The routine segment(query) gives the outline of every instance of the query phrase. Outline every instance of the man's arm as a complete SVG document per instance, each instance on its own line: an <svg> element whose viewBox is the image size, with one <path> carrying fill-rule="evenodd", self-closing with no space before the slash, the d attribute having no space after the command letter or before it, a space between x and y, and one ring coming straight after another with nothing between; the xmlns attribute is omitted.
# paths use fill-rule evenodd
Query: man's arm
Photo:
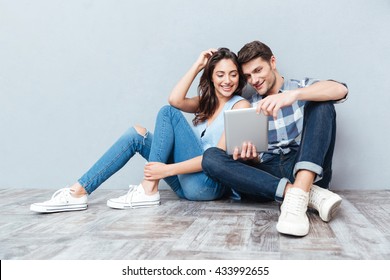
<svg viewBox="0 0 390 280"><path fill-rule="evenodd" d="M332 100L335 101L340 100L346 97L348 91L347 87L340 83L333 81L319 81L309 86L292 90L287 91L282 94L274 94L270 95L263 99L258 103L257 110L259 113L261 112L267 116L272 115L276 120L278 111L283 107L292 105L296 101L300 100L309 101L328 101Z"/></svg>
<svg viewBox="0 0 390 280"><path fill-rule="evenodd" d="M296 100L315 101L331 101L331 100L335 101L340 100L346 97L348 91L347 87L342 84L338 82L332 81L319 81L309 86L302 88L297 89L292 91L298 96Z"/></svg>

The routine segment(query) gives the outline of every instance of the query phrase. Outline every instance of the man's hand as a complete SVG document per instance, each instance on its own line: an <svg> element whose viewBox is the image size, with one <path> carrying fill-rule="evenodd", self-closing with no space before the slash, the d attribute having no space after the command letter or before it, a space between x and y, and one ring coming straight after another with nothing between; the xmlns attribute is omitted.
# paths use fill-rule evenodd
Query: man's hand
<svg viewBox="0 0 390 280"><path fill-rule="evenodd" d="M277 119L277 115L279 110L284 107L292 105L297 99L297 92L293 90L291 91L285 92L281 94L273 94L266 97L259 101L257 107L257 113L262 113L267 116L271 116L272 115L275 120Z"/></svg>
<svg viewBox="0 0 390 280"><path fill-rule="evenodd" d="M257 160L258 158L258 154L256 150L256 148L252 143L248 142L244 142L242 146L241 153L239 153L239 151L238 147L235 148L233 154L233 159L235 160L239 159L246 160Z"/></svg>

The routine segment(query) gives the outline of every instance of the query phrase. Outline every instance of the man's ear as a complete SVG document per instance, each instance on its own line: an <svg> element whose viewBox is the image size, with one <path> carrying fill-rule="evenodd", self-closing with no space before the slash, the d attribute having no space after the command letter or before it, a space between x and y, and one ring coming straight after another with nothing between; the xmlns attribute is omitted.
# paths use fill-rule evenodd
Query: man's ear
<svg viewBox="0 0 390 280"><path fill-rule="evenodd" d="M269 62L272 70L276 70L276 57L274 56L272 56Z"/></svg>

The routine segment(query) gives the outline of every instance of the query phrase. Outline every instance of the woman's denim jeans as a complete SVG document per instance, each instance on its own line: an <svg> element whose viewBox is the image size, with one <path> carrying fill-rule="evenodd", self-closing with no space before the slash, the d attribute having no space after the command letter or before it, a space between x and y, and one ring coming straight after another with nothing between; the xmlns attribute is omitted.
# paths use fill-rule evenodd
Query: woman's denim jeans
<svg viewBox="0 0 390 280"><path fill-rule="evenodd" d="M149 156L153 138L153 133L147 132L144 137L136 131L134 127L130 127L103 155L78 181L85 189L89 195L94 191L104 182L123 167L136 153L138 153L147 160Z"/></svg>
<svg viewBox="0 0 390 280"><path fill-rule="evenodd" d="M144 136L140 135L133 127L127 130L117 141L92 167L88 172L79 179L79 182L86 190L90 194L106 180L120 169L137 153L151 162L176 163L191 159L203 155L203 149L199 140L195 135L191 127L181 111L171 106L164 106L158 113L154 135L149 132ZM225 193L225 188L219 183L213 180L203 172L197 172L164 178L165 181L180 198L185 198L189 200L212 200L221 198Z"/></svg>
<svg viewBox="0 0 390 280"><path fill-rule="evenodd" d="M300 147L286 154L271 154L266 161L256 164L238 160L234 160L222 150L217 148L211 148L205 151L203 158L202 165L204 172L225 186L234 190L243 196L263 201L271 200L282 201L285 188L288 182L294 182L295 175L298 171L303 169L312 171L317 174L316 184L328 189L332 174L332 160L335 143L336 125L336 113L332 102L308 102L305 106L305 112L302 136Z"/></svg>

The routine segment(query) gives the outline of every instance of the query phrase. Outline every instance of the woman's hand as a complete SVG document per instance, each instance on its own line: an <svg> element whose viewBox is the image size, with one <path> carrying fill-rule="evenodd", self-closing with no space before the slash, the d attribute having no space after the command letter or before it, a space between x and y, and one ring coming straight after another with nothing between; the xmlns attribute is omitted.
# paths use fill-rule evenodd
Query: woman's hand
<svg viewBox="0 0 390 280"><path fill-rule="evenodd" d="M158 180L163 179L167 177L172 176L169 172L169 166L170 165L159 162L150 162L145 165L144 170L144 178L147 180Z"/></svg>
<svg viewBox="0 0 390 280"><path fill-rule="evenodd" d="M201 70L205 67L208 61L213 54L218 49L209 49L201 53L196 61L187 72L176 85L172 91L168 99L169 104L185 112L190 113L194 113L198 111L199 105L199 95L191 98L187 97L188 92L192 83Z"/></svg>
<svg viewBox="0 0 390 280"><path fill-rule="evenodd" d="M201 53L198 58L196 62L196 63L200 69L201 70L205 67L208 61L213 54L218 51L218 50L214 48L211 48L202 52Z"/></svg>

